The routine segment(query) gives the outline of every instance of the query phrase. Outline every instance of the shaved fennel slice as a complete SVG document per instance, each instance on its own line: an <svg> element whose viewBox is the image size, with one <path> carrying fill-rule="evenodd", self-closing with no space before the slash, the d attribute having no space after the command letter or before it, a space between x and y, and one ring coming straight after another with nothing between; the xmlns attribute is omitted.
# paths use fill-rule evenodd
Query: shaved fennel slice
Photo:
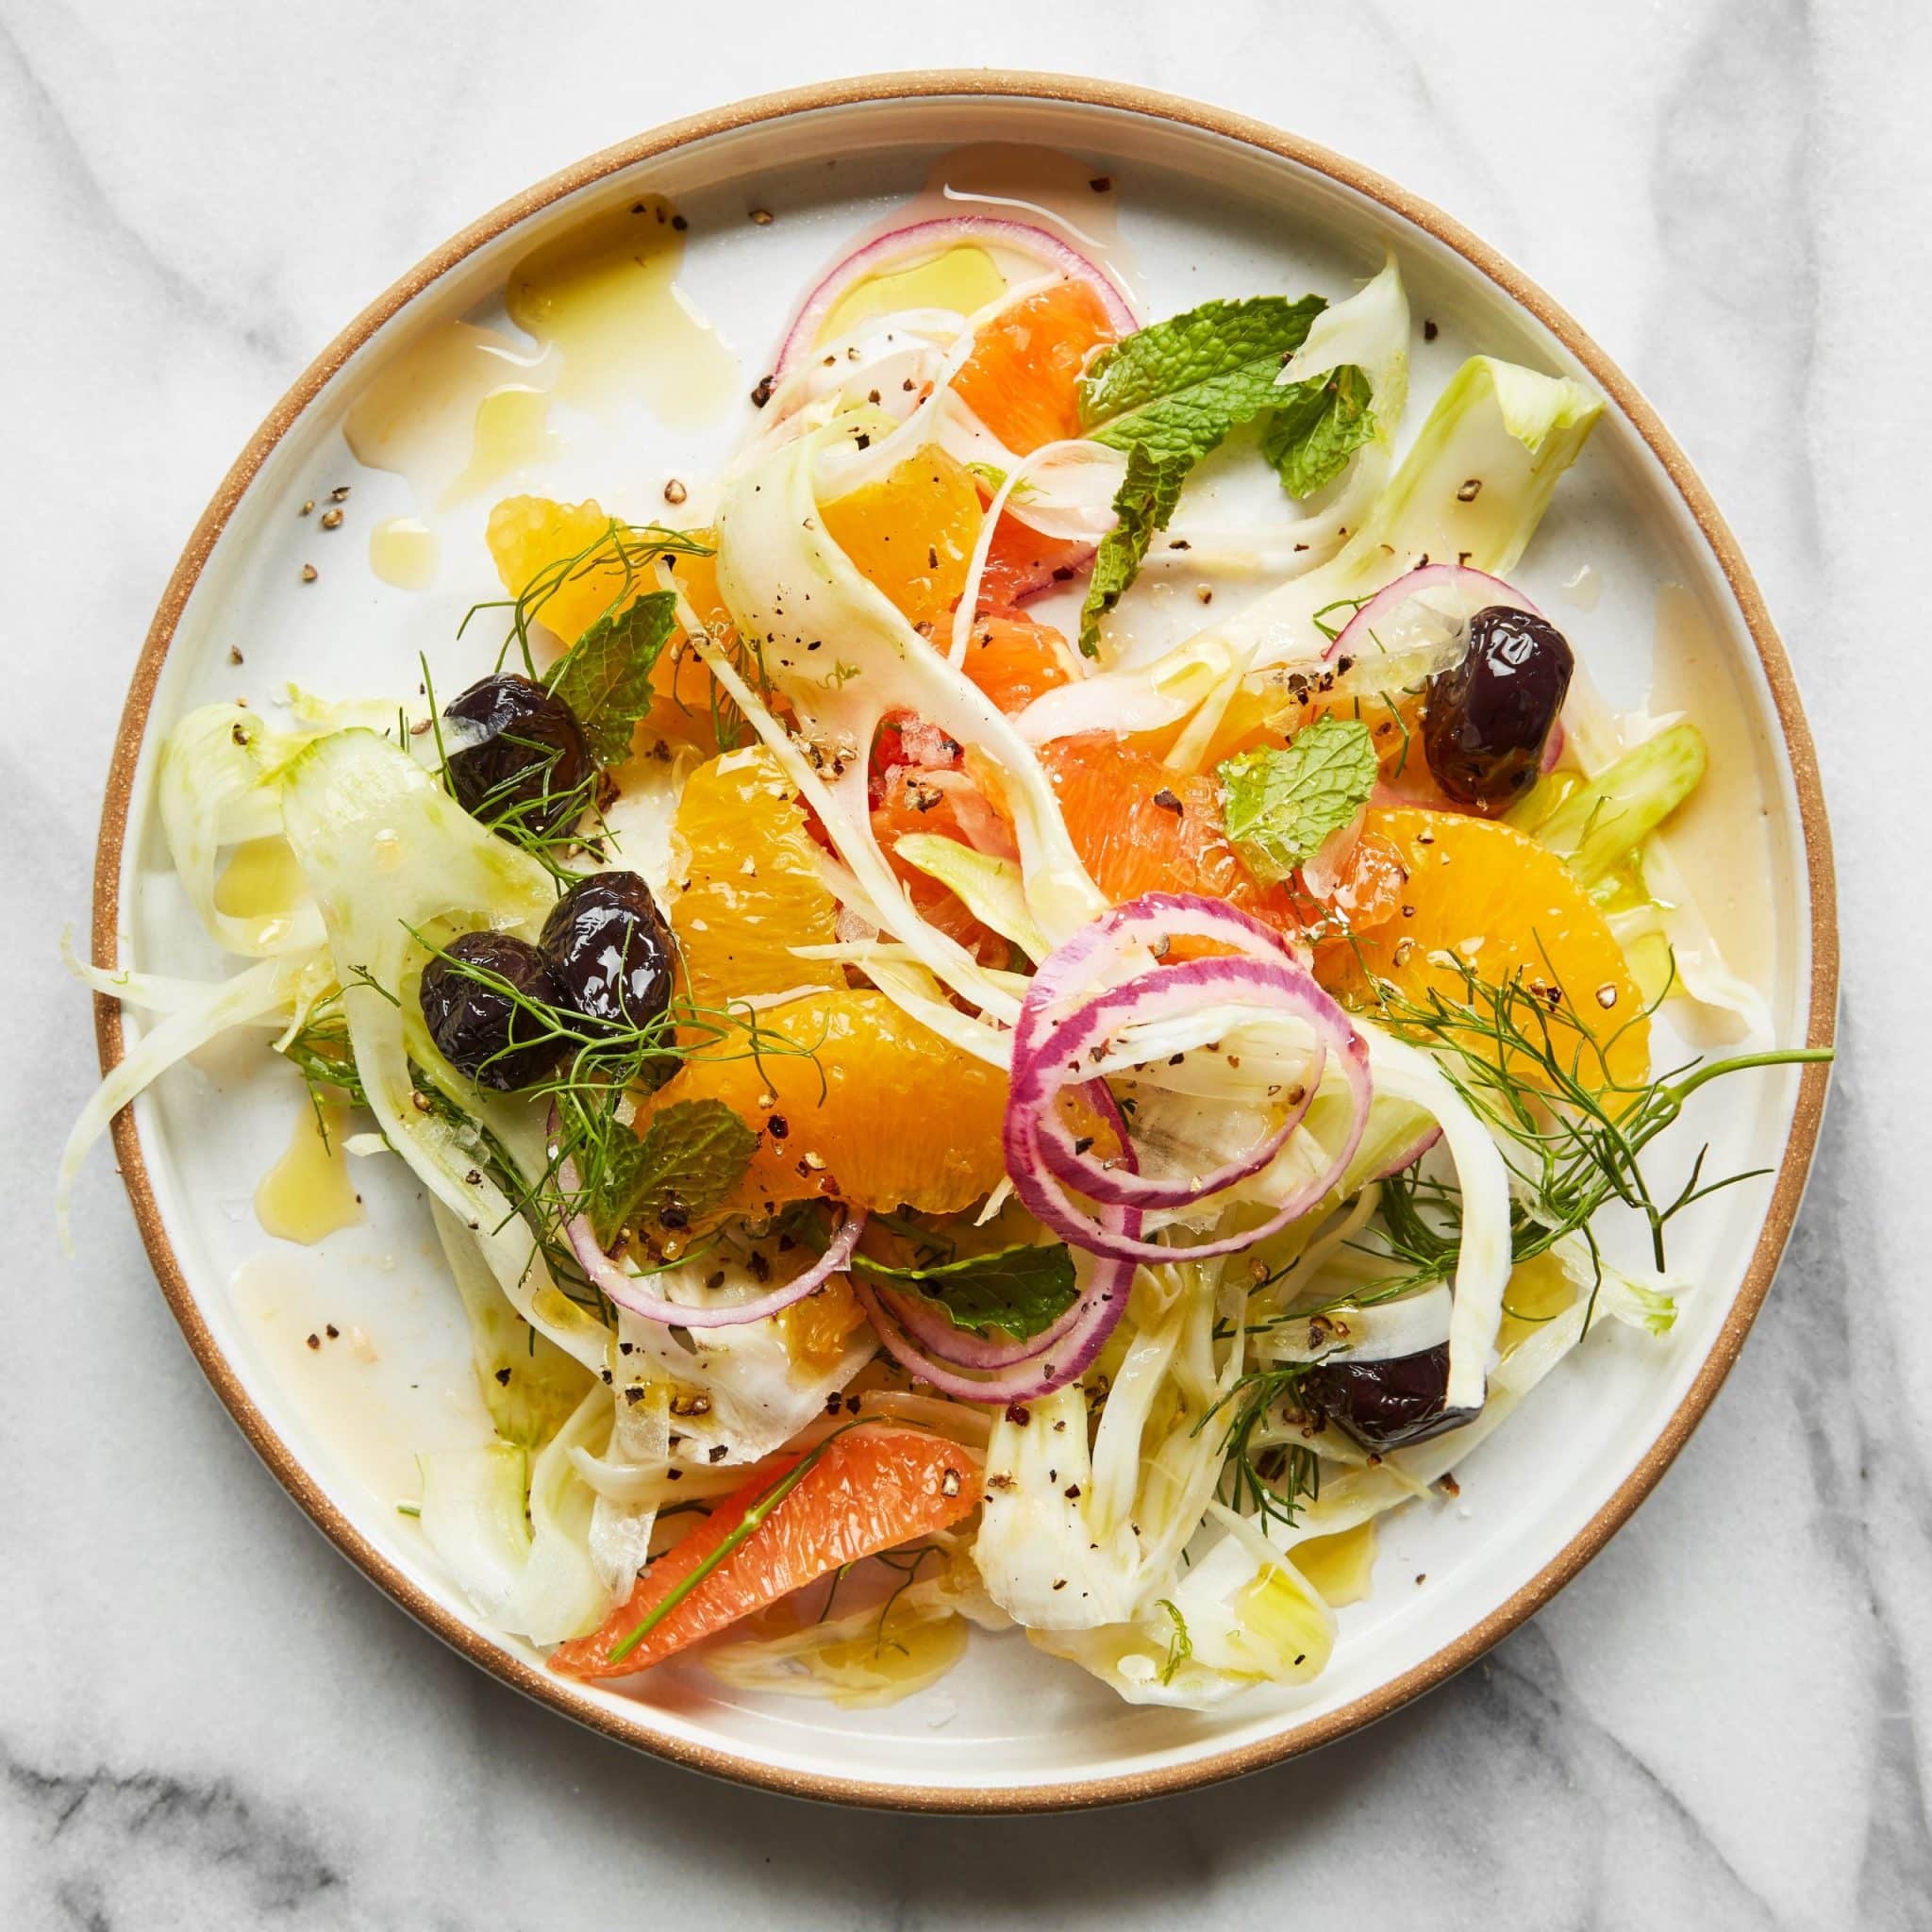
<svg viewBox="0 0 1932 1932"><path fill-rule="evenodd" d="M316 741L296 758L287 774L284 814L288 838L323 912L359 1076L382 1131L429 1191L467 1227L506 1295L523 1319L595 1374L604 1366L608 1330L556 1288L529 1230L478 1160L476 1142L439 1110L425 1112L415 1104L410 1056L427 1068L441 1060L416 1011L416 981L425 953L414 935L488 927L534 938L556 896L548 874L529 856L483 829L393 744L369 732L352 729ZM454 1070L438 1067L439 1083L454 1093L467 1088Z"/></svg>
<svg viewBox="0 0 1932 1932"><path fill-rule="evenodd" d="M149 1012L170 1014L201 1008L225 984L142 973L130 967L111 969L94 966L75 953L71 930L62 932L61 961L71 974L98 994ZM281 1024L277 1011L270 1009L235 1024L275 1026Z"/></svg>
<svg viewBox="0 0 1932 1932"><path fill-rule="evenodd" d="M736 1325L679 1331L619 1308L615 1388L621 1412L631 1402L630 1388L644 1389L643 1407L655 1387L668 1387L673 1404L666 1454L673 1461L744 1465L771 1455L819 1415L875 1352L876 1341L861 1321L830 1364L816 1366L794 1358L783 1314ZM710 1264L708 1256L683 1271L696 1293ZM675 1298L679 1284L670 1275L653 1279L658 1291ZM625 1443L626 1453L636 1457L642 1445Z"/></svg>
<svg viewBox="0 0 1932 1932"><path fill-rule="evenodd" d="M598 1439L609 1414L604 1390L591 1389L532 1467L524 1449L500 1440L475 1447L433 1452L419 1458L423 1475L421 1527L456 1582L481 1613L508 1632L546 1646L584 1633L606 1616L617 1593L597 1573L589 1545L594 1496L573 1464L572 1452ZM527 1499L523 1478L529 1469Z"/></svg>
<svg viewBox="0 0 1932 1932"><path fill-rule="evenodd" d="M1029 1629L1067 1633L1129 1622L1169 1588L1221 1474L1223 1433L1200 1421L1231 1390L1241 1372L1241 1284L1226 1285L1218 1263L1141 1271L1120 1332L1126 1340L1090 1452L1086 1395L1076 1383L993 1420L989 1448L987 1501L973 1553L992 1600ZM1237 1338L1218 1372L1213 1361L1217 1315Z"/></svg>
<svg viewBox="0 0 1932 1932"><path fill-rule="evenodd" d="M872 833L865 792L870 748L877 724L888 710L906 708L973 747L998 766L1005 805L1013 817L1030 912L1049 939L1062 940L1106 907L1072 844L1050 786L1035 757L1003 714L860 575L823 529L813 491L814 460L835 428L789 446L733 481L720 508L718 581L745 643L759 651L765 673L796 707L804 732L845 759L845 770L823 790L831 812L824 820L833 843L885 918L880 923L915 949L946 985L1000 1017L1008 1004L986 986L970 956L917 917Z"/></svg>
<svg viewBox="0 0 1932 1932"><path fill-rule="evenodd" d="M477 1388L499 1438L534 1452L549 1442L595 1381L586 1367L544 1337L534 1332L507 1298L467 1227L439 1200L432 1199L431 1208L441 1246L469 1324Z"/></svg>
<svg viewBox="0 0 1932 1932"><path fill-rule="evenodd" d="M1654 922L1670 949L1674 969L1671 990L1721 1016L1747 1037L1766 1034L1772 1029L1769 1005L1762 991L1732 969L1674 847L1668 822L1650 832L1637 851L1644 886L1655 904ZM1607 704L1580 663L1574 672L1562 716L1568 741L1586 776L1592 779L1679 720L1681 713L1653 714L1642 708L1621 713ZM1650 922L1612 914L1613 928L1621 918L1642 930Z"/></svg>
<svg viewBox="0 0 1932 1932"><path fill-rule="evenodd" d="M1428 1054L1364 1022L1357 1024L1368 1043L1371 1074L1379 1092L1423 1108L1439 1123L1456 1171L1462 1202L1462 1222L1448 1336L1449 1374L1444 1401L1447 1409L1478 1409L1484 1402L1485 1370L1501 1322L1504 1296L1512 1264L1508 1173L1494 1139Z"/></svg>
<svg viewBox="0 0 1932 1932"><path fill-rule="evenodd" d="M895 841L897 855L953 891L979 922L1024 950L1038 962L1052 949L1026 907L1022 869L1011 860L980 852L949 838L931 834L906 834Z"/></svg>
<svg viewBox="0 0 1932 1932"><path fill-rule="evenodd" d="M312 954L264 959L229 979L208 986L199 1000L185 1002L167 1013L102 1080L74 1124L62 1152L56 1187L56 1214L63 1245L71 1254L71 1206L74 1184L86 1155L120 1112L163 1072L232 1026L284 1017L313 958Z"/></svg>
<svg viewBox="0 0 1932 1932"><path fill-rule="evenodd" d="M273 913L243 918L221 912L216 902L216 860L223 848L281 831L279 776L310 736L273 732L260 714L239 705L212 705L188 713L167 736L158 764L155 792L175 870L204 928L226 950L248 958L273 957L314 949L323 940L321 914L308 902Z"/></svg>
<svg viewBox="0 0 1932 1932"><path fill-rule="evenodd" d="M1484 357L1468 360L1439 397L1415 443L1346 545L1324 567L1293 579L1195 634L1148 665L1117 668L1042 694L1015 722L1029 742L1097 728L1146 730L1177 724L1224 688L1224 679L1239 669L1249 684L1272 670L1319 659L1329 642L1314 620L1324 608L1364 597L1428 558L1452 558L1496 575L1513 567L1541 520L1559 476L1578 454L1602 409L1601 401L1579 384Z"/></svg>
<svg viewBox="0 0 1932 1932"><path fill-rule="evenodd" d="M977 616L980 589L1001 517L1009 510L1045 536L1098 542L1116 522L1112 503L1125 473L1125 456L1110 447L1085 438L1046 442L1024 457L1011 458L983 516L964 583L955 611L948 661L957 669L964 666L971 628ZM1055 508L1025 515L1014 493L1024 485L1028 500L1038 497ZM1056 498L1047 475L1057 465L1066 469L1071 478Z"/></svg>

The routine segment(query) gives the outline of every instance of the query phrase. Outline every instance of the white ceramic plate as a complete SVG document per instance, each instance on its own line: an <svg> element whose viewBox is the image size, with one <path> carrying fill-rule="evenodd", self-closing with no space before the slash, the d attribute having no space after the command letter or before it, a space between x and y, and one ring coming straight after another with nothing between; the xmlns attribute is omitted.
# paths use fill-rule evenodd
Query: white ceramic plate
<svg viewBox="0 0 1932 1932"><path fill-rule="evenodd" d="M1517 576L1568 628L1600 686L1624 704L1649 690L1662 598L1673 613L1659 665L1681 690L1689 665L1716 758L1697 836L1724 836L1736 899L1708 908L1762 983L1780 1041L1830 1038L1836 962L1829 854L1815 769L1787 665L1746 571L1702 487L1645 404L1571 321L1475 238L1375 176L1278 133L1191 104L1056 77L933 75L848 83L733 108L600 155L484 219L379 299L321 356L243 453L184 555L137 672L106 809L97 888L96 958L179 974L222 971L169 878L149 800L150 749L187 708L237 694L265 704L291 679L332 696L412 687L420 651L450 690L476 675L487 644L455 642L456 619L494 582L480 536L489 503L517 486L651 516L667 475L700 476L741 432L784 314L844 241L920 189L940 155L990 141L1058 152L1102 176L1149 315L1268 290L1343 295L1393 251L1432 342L1417 341L1410 430L1456 362L1478 348L1594 383L1610 405ZM628 1694L554 1681L534 1654L480 1627L395 1501L415 1492L414 1453L476 1429L465 1334L421 1199L389 1161L361 1164L369 1222L308 1250L267 1240L248 1205L300 1093L249 1038L172 1074L116 1127L121 1161L160 1280L210 1380L277 1475L347 1556L400 1603L488 1669L566 1712L647 1749L749 1781L819 1795L927 1807L992 1808L1090 1803L1185 1787L1308 1748L1386 1712L1478 1655L1588 1561L1656 1480L1713 1395L1769 1283L1803 1185L1823 1098L1822 1072L1766 1075L1679 1131L1714 1139L1716 1158L1773 1174L1710 1201L1674 1241L1673 1258L1705 1284L1666 1344L1616 1334L1595 1341L1460 1470L1460 1501L1407 1508L1385 1523L1374 1596L1345 1612L1333 1668L1302 1698L1260 1698L1209 1717L1134 1707L1018 1638L976 1638L965 1663L933 1690L879 1712L730 1692L693 1668L658 1671ZM645 408L603 421L559 419L564 442L523 473L446 509L351 458L342 436L347 408L432 325L497 313L507 273L538 242L646 190L670 195L691 222L682 285L740 358L732 408L716 423L674 430ZM428 590L391 589L370 569L369 530L392 515L419 515L439 530L441 564ZM302 1344L322 1322L365 1330L376 1359ZM352 484L344 526L325 533L298 506ZM137 1023L102 1004L103 1059L117 1058Z"/></svg>

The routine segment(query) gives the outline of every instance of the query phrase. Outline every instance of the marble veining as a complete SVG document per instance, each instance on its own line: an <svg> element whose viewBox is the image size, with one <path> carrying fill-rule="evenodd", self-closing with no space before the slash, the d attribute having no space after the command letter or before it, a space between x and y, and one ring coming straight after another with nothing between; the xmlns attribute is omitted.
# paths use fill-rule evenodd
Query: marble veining
<svg viewBox="0 0 1932 1932"><path fill-rule="evenodd" d="M0 825L8 894L0 1190L11 1233L0 1428L7 1475L0 1592L0 1923L14 1926L535 1927L668 1916L722 1926L1247 1925L1313 1915L1448 1926L1917 1928L1932 1924L1932 1310L1924 1292L1932 1225L1920 1130L1932 1063L1917 994L1932 942L1911 772L1932 391L1924 347L1932 159L1916 103L1932 73L1932 21L1908 0L1694 0L1558 9L1505 0L1436 8L1230 0L1184 32L1151 0L983 0L968 16L854 0L677 12L604 1L562 11L349 0L320 12L0 0L0 159L8 266L0 517L9 564ZM1843 875L1845 1058L1813 1185L1782 1278L1728 1387L1677 1467L1608 1553L1539 1618L1433 1698L1310 1760L1139 1812L979 1824L824 1813L678 1773L587 1736L485 1679L396 1613L310 1532L224 1419L160 1304L107 1161L83 1184L81 1258L60 1258L49 1224L50 1144L92 1079L85 1008L53 958L61 926L84 927L96 803L125 676L174 556L226 460L298 367L374 291L479 209L575 157L678 112L834 72L962 62L1081 69L1193 93L1293 126L1376 165L1487 232L1589 325L1666 412L1734 522L1786 633L1817 729Z"/></svg>

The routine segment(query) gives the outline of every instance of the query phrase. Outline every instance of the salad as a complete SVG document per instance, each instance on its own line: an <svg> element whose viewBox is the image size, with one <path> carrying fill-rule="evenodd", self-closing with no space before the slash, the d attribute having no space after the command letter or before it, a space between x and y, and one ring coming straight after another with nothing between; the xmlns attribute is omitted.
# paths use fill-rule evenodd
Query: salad
<svg viewBox="0 0 1932 1932"><path fill-rule="evenodd" d="M403 1162L426 1192L470 1334L489 1441L425 1454L407 1514L481 1617L575 1678L625 1678L683 1656L734 1685L882 1703L934 1681L977 1628L1013 1632L1134 1702L1192 1707L1319 1678L1336 1651L1339 1609L1370 1589L1378 1520L1454 1491L1454 1469L1605 1324L1664 1336L1690 1285L1668 1271L1667 1224L1723 1181L1695 1161L1655 1182L1649 1148L1707 1081L1806 1052L1659 1066L1653 1018L1683 999L1767 1024L1681 888L1668 829L1707 764L1694 719L1617 718L1589 686L1586 625L1566 633L1510 579L1602 407L1577 381L1476 356L1409 422L1410 309L1394 262L1353 292L1218 299L1151 322L1066 225L1005 208L902 224L850 252L799 305L729 463L676 496L685 516L512 495L487 523L503 592L465 625L475 681L445 693L412 661L384 690L195 709L168 734L154 778L178 890L240 969L208 986L104 964L81 976L152 1018L74 1129L60 1189L119 1108L218 1033L250 1026L300 1074L347 1158ZM271 852L285 888L273 907L237 912L223 869ZM1645 1265L1613 1261L1612 1221L1641 1230Z"/></svg>

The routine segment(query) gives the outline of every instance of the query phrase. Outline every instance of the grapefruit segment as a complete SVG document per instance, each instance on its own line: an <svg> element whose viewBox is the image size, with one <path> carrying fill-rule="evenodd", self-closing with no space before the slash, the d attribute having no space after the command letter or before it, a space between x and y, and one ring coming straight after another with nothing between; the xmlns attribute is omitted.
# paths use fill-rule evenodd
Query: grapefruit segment
<svg viewBox="0 0 1932 1932"><path fill-rule="evenodd" d="M647 1668L839 1568L951 1525L971 1512L981 1500L981 1474L974 1460L954 1441L912 1429L865 1425L830 1439L817 1453L774 1463L715 1508L698 1528L649 1565L627 1599L594 1634L561 1644L550 1658L554 1670L584 1678L624 1675ZM769 1513L621 1657L612 1662L611 1653L716 1555L760 1503L769 1503ZM810 1466L774 1502L774 1491L808 1460Z"/></svg>
<svg viewBox="0 0 1932 1932"><path fill-rule="evenodd" d="M1096 294L1083 284L1062 280L1008 304L977 330L973 352L954 380L954 391L1006 447L1018 456L1079 434L1078 378L1093 350L1115 340L1115 332Z"/></svg>

